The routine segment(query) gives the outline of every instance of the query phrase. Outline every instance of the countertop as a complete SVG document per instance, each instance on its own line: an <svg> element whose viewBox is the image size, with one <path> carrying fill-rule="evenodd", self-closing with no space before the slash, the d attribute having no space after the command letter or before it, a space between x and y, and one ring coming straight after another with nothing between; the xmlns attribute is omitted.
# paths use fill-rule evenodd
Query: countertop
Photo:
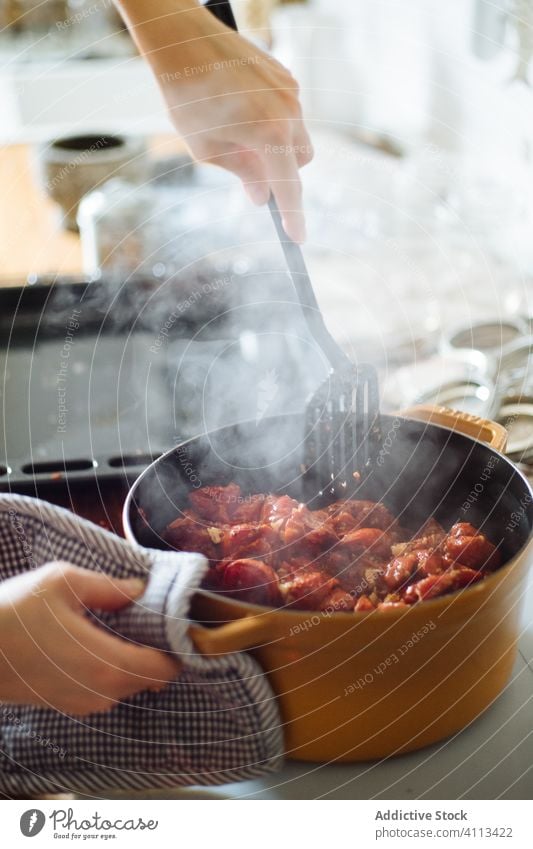
<svg viewBox="0 0 533 849"><path fill-rule="evenodd" d="M0 178L2 189L0 200L0 228L2 235L0 242L0 285L11 285L22 282L29 273L54 273L69 274L81 272L81 247L78 235L61 229L55 205L39 189L37 185L32 148L25 145L14 145L0 149Z"/></svg>
<svg viewBox="0 0 533 849"><path fill-rule="evenodd" d="M0 198L0 286L19 285L31 274L80 274L82 270L82 251L78 234L62 229L58 209L55 203L49 199L39 185L35 163L35 147L21 144L0 147L0 180L2 187ZM173 136L157 136L151 140L151 151L155 158L183 151L183 144Z"/></svg>

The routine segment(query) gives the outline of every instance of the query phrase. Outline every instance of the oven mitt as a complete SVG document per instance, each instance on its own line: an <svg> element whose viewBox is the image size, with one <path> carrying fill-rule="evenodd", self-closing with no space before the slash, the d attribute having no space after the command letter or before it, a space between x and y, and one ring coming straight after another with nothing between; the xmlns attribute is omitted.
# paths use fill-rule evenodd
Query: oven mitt
<svg viewBox="0 0 533 849"><path fill-rule="evenodd" d="M121 702L109 712L80 718L33 706L0 704L0 792L9 797L65 792L96 795L111 791L151 789L184 785L213 785L258 777L280 767L283 754L281 724L275 697L258 664L248 654L236 653L214 658L200 657L187 634L189 603L206 570L207 562L201 554L157 551L134 546L94 524L46 502L21 496L0 495L0 581L53 560L63 560L119 578L140 577L148 581L144 595L122 612L91 614L103 627L136 642L176 653L184 665L177 679L158 693L146 691Z"/></svg>

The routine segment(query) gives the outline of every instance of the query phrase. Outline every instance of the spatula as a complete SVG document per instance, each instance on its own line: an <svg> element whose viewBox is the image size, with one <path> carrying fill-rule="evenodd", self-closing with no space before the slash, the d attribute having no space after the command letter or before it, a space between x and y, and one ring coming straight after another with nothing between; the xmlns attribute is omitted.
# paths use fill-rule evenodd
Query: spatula
<svg viewBox="0 0 533 849"><path fill-rule="evenodd" d="M364 478L371 469L381 443L378 384L376 371L370 364L354 365L328 331L318 304L300 246L287 235L283 227L280 211L272 193L268 204L298 301L312 336L325 355L332 371L307 402L303 470L305 474L320 482L322 490L339 497L350 492L354 482ZM229 0L207 0L206 6L222 22L237 31L237 26Z"/></svg>

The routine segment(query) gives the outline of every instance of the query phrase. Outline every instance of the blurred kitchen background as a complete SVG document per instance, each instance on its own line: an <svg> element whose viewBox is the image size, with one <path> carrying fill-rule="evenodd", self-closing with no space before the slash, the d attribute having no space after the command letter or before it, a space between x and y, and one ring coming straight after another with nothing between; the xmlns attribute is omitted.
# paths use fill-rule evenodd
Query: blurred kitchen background
<svg viewBox="0 0 533 849"><path fill-rule="evenodd" d="M241 30L270 49L298 78L317 157L303 172L309 236L305 252L329 327L353 357L370 359L380 367L387 410L426 400L437 401L508 422L512 427L510 455L527 466L533 451L533 382L528 365L533 347L533 101L530 61L533 55L533 0L308 0L304 2L234 0ZM152 324L155 348L187 320L189 339L222 315L232 315L239 354L249 364L261 359L265 368L249 374L276 384L277 330L288 331L300 345L299 352L285 339L284 355L309 360L298 323L281 326L273 309L268 347L256 327L238 321L243 299L283 304L290 286L267 214L248 205L236 181L214 168L192 164L169 122L150 70L137 53L110 0L0 0L0 272L4 285L58 285L75 280L111 281L117 289L141 279L168 290L185 307L164 331L164 310ZM310 387L302 371L292 396L300 403ZM206 371L219 356L211 333ZM289 402L280 392L272 410ZM192 305L189 295L204 287Z"/></svg>

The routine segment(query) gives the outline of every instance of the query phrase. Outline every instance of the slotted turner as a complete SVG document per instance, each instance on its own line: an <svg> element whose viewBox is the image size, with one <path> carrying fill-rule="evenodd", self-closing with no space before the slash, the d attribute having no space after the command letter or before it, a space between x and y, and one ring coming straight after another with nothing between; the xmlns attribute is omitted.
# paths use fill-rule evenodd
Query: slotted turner
<svg viewBox="0 0 533 849"><path fill-rule="evenodd" d="M332 371L306 403L306 431L304 449L304 472L322 482L323 489L340 497L356 479L363 479L371 469L381 445L378 380L374 367L369 364L354 365L342 350L327 329L316 298L301 249L284 231L280 213L274 198L270 197L269 206L296 294L310 332L331 365Z"/></svg>
<svg viewBox="0 0 533 849"><path fill-rule="evenodd" d="M275 199L271 193L268 203L270 211L299 303L312 336L325 355L332 369L328 377L313 394L306 404L306 431L304 447L304 473L321 483L322 490L341 497L356 480L364 478L372 468L381 444L378 383L375 369L369 363L355 366L344 353L327 329L314 292L301 249L285 232L280 212ZM231 28L238 30L229 0L208 0L206 5L214 15Z"/></svg>

